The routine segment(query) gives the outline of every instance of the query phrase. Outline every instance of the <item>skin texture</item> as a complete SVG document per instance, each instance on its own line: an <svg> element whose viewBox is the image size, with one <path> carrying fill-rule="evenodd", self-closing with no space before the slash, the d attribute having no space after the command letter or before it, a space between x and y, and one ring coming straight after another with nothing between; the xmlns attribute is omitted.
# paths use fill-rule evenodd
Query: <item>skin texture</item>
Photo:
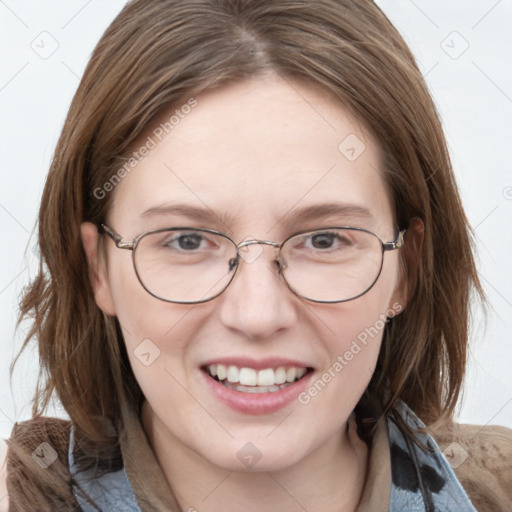
<svg viewBox="0 0 512 512"><path fill-rule="evenodd" d="M206 361L231 356L292 358L314 368L314 381L338 359L365 328L382 327L381 316L404 300L404 287L400 280L398 251L386 252L380 278L368 293L350 302L323 305L299 299L282 282L273 263L275 250L268 245L250 246L257 256L252 263L243 262L228 290L214 300L198 305L170 304L150 296L141 286L133 269L130 251L118 250L108 238L106 262L98 256L96 227L83 222L82 237L98 306L120 320L132 367L145 396L142 421L156 455L183 511L195 506L200 511L322 510L355 511L363 487L367 462L367 446L355 436L347 435L347 420L371 379L381 344L382 328L307 406L296 401L271 414L249 415L234 411L216 399L206 386L200 366ZM144 230L181 225L218 229L240 242L248 236L279 242L294 231L336 224L370 229L385 241L395 240L396 230L391 194L384 182L378 145L335 99L318 89L268 74L197 96L197 107L117 185L107 223L129 241ZM368 209L372 218L344 214L324 216L298 223L294 209L333 202L359 205ZM217 213L202 221L173 215L143 218L140 213L156 204L177 202L210 209ZM355 161L349 161L338 149L340 142L354 133L367 147ZM144 339L149 339L161 352L150 366L142 365L133 352ZM251 469L242 464L236 453L248 442L252 442L263 456Z"/></svg>

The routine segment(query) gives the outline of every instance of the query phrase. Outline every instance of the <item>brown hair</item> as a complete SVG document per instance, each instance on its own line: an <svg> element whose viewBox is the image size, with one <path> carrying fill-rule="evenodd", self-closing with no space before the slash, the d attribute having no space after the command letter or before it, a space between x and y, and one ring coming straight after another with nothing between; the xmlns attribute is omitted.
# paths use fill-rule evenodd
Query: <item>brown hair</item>
<svg viewBox="0 0 512 512"><path fill-rule="evenodd" d="M95 303L80 235L81 222L103 223L110 206L112 193L99 200L96 193L125 161L128 149L161 112L206 90L267 71L327 89L370 130L383 151L385 177L392 191L398 225L403 228L416 216L424 222L424 238L416 270L407 258L402 259L408 278L408 304L403 312L388 322L376 370L359 406L363 426L375 425L375 403L381 403L387 412L401 398L428 424L454 412L465 372L471 290L483 298L473 259L471 232L461 204L438 114L414 57L395 28L377 6L369 0L318 0L312 3L301 0L130 0L106 31L94 51L69 110L47 178L38 219L41 259L38 275L22 296L18 325L26 316L34 319L23 346L37 337L42 368L33 404L33 415L43 414L54 392L68 413L81 440L84 466L93 459L113 457L118 450L95 417L107 417L118 423L122 397L137 404L142 394L130 367L118 320L103 313Z"/></svg>

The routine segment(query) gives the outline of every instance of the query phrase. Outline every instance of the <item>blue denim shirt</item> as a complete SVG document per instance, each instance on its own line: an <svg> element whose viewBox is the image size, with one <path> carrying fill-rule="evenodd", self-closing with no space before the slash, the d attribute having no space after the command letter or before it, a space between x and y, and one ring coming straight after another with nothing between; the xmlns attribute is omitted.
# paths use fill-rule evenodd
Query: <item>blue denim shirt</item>
<svg viewBox="0 0 512 512"><path fill-rule="evenodd" d="M392 483L390 495L389 512L477 512L434 439L429 434L417 434L418 438L432 450L427 454L406 438L392 416L388 414L387 421L391 462ZM138 504L124 468L97 478L90 473L79 471L74 462L73 455L74 439L72 426L69 450L69 467L78 484L95 502L103 512L143 512ZM425 427L421 421L405 403L399 402L394 409L412 428ZM76 488L74 488L75 497L84 512L92 512L97 510L86 502Z"/></svg>

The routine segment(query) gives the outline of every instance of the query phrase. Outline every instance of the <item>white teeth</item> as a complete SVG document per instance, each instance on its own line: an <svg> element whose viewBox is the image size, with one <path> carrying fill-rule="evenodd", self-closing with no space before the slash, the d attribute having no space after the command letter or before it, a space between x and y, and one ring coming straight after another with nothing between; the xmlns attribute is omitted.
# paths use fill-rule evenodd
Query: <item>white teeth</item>
<svg viewBox="0 0 512 512"><path fill-rule="evenodd" d="M239 382L239 371L237 367L232 365L230 365L227 370L227 378L229 382Z"/></svg>
<svg viewBox="0 0 512 512"><path fill-rule="evenodd" d="M290 383L285 383L279 386L274 385L272 386L246 386L228 382L227 380L223 382L224 386L235 390L240 392L251 393L265 393L278 391L290 385Z"/></svg>
<svg viewBox="0 0 512 512"><path fill-rule="evenodd" d="M245 367L240 369L239 376L239 383L246 386L255 386L257 383L257 373L254 369Z"/></svg>
<svg viewBox="0 0 512 512"><path fill-rule="evenodd" d="M225 366L221 364L217 365L211 365L210 367L211 369L211 366L216 366L216 374L219 380L225 380L227 376L227 371Z"/></svg>
<svg viewBox="0 0 512 512"><path fill-rule="evenodd" d="M258 373L257 385L260 386L270 386L275 384L274 371L273 369L263 369L265 370L260 370Z"/></svg>
<svg viewBox="0 0 512 512"><path fill-rule="evenodd" d="M280 367L275 370L275 384L282 384L287 381L286 380L286 372L284 368Z"/></svg>
<svg viewBox="0 0 512 512"><path fill-rule="evenodd" d="M292 382L295 380L297 372L296 368L293 368L293 367L286 370L286 378L287 382Z"/></svg>
<svg viewBox="0 0 512 512"><path fill-rule="evenodd" d="M259 371L252 368L245 367L239 368L234 365L212 364L207 367L209 374L225 384L240 384L240 387L252 387L255 389L245 388L246 392L262 392L275 391L303 377L308 370L304 367L291 367L286 369L282 366L275 369L271 368L264 369ZM268 391L259 391L264 388ZM227 387L235 388L232 386L228 385Z"/></svg>

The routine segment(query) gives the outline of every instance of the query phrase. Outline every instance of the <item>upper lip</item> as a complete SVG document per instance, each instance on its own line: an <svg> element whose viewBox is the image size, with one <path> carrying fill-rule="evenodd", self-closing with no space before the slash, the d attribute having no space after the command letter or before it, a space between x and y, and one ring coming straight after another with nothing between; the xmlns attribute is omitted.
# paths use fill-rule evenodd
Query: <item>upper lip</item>
<svg viewBox="0 0 512 512"><path fill-rule="evenodd" d="M286 358L280 358L276 357L260 359L258 360L246 357L238 357L232 356L230 357L226 357L211 359L202 364L201 367L207 367L211 365L215 365L222 364L226 366L233 365L239 368L245 367L260 370L271 368L286 367L311 368L311 366L305 363L299 361Z"/></svg>

